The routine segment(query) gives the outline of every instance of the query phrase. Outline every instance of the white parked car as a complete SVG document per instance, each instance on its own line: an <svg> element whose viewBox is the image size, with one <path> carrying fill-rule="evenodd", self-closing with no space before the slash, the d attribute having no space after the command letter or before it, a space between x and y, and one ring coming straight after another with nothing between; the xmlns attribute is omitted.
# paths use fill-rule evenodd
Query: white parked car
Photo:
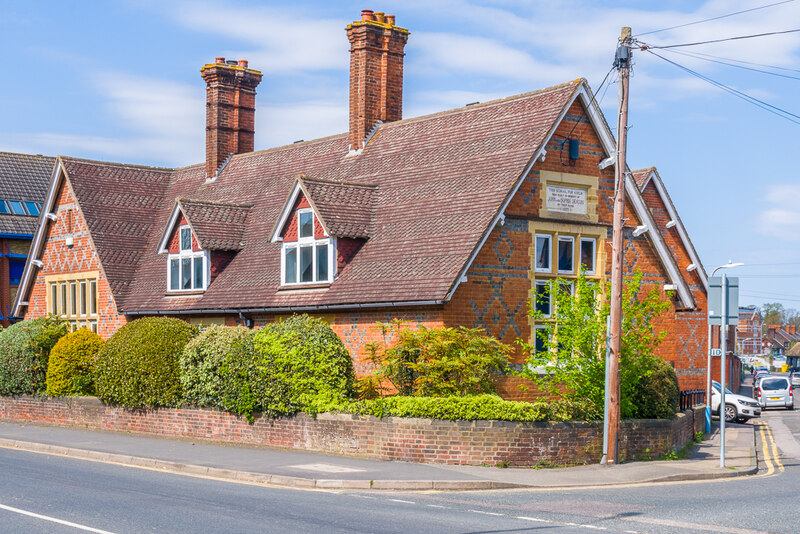
<svg viewBox="0 0 800 534"><path fill-rule="evenodd" d="M773 407L778 407L785 408L790 410L794 408L792 385L790 379L785 376L766 376L758 382L754 393L757 397L762 408Z"/></svg>
<svg viewBox="0 0 800 534"><path fill-rule="evenodd" d="M761 407L755 399L741 395L735 394L726 388L725 393L725 420L728 422L743 422L753 418L758 418L761 414ZM720 386L718 382L714 381L712 391L712 413L719 413L719 406L721 401Z"/></svg>

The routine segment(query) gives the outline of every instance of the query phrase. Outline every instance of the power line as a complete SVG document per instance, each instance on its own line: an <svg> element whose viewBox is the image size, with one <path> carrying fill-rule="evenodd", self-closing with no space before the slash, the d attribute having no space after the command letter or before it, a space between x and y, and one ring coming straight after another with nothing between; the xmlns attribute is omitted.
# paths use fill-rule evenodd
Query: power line
<svg viewBox="0 0 800 534"><path fill-rule="evenodd" d="M762 109L796 124L800 125L800 116L767 103L740 91L712 79L656 53L648 49L646 51L663 60L727 92Z"/></svg>
<svg viewBox="0 0 800 534"><path fill-rule="evenodd" d="M753 294L746 292L740 292L740 296L744 296L744 297L761 299L766 300L771 299L775 301L776 297L767 297L757 294ZM780 298L776 300L784 301L795 302L800 302L800 299L788 298Z"/></svg>
<svg viewBox="0 0 800 534"><path fill-rule="evenodd" d="M714 63L720 64L737 68L754 72L756 72L789 79L800 80L800 77L791 75L772 72L761 69L739 65L725 61L712 59L688 52L675 50L665 50L668 52L674 53Z"/></svg>
<svg viewBox="0 0 800 534"><path fill-rule="evenodd" d="M685 43L669 45L650 45L639 41L635 41L635 44L642 46L642 50L654 48L658 49L662 49L682 47L702 45L737 40L748 39L767 36L777 35L800 32L800 29L792 29L781 31L771 32L726 38L699 42Z"/></svg>
<svg viewBox="0 0 800 534"><path fill-rule="evenodd" d="M750 65L791 72L796 72L800 73L800 69L795 69L773 65L752 62L730 58L728 58L712 55L699 52L693 52L694 55L699 56L720 60Z"/></svg>
<svg viewBox="0 0 800 534"><path fill-rule="evenodd" d="M633 37L638 37L642 35L647 35L680 28L703 23L721 19L741 14L755 11L792 2L795 0L785 0L783 1L774 3L754 8L739 11L719 16L693 22L670 27L638 34Z"/></svg>

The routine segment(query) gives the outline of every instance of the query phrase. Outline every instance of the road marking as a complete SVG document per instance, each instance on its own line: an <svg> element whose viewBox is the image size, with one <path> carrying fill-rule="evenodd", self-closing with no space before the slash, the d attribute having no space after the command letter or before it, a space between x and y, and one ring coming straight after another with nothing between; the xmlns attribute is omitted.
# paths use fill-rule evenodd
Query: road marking
<svg viewBox="0 0 800 534"><path fill-rule="evenodd" d="M537 522L551 523L552 521L544 519L522 516L517 516L516 518L518 519Z"/></svg>
<svg viewBox="0 0 800 534"><path fill-rule="evenodd" d="M387 499L390 501L402 503L411 504L417 504L413 501L411 501L399 499Z"/></svg>
<svg viewBox="0 0 800 534"><path fill-rule="evenodd" d="M780 457L776 442L772 433L772 431L768 424L765 423L766 431L770 439L772 451L772 455L775 462L780 472L783 472L785 469L780 459Z"/></svg>
<svg viewBox="0 0 800 534"><path fill-rule="evenodd" d="M471 509L467 511L471 512L485 515L496 516L503 516L506 514L490 512L478 510Z"/></svg>
<svg viewBox="0 0 800 534"><path fill-rule="evenodd" d="M12 507L0 504L0 509L27 516L52 522L63 525L98 534L114 534L114 533L107 531L59 519Z"/></svg>
<svg viewBox="0 0 800 534"><path fill-rule="evenodd" d="M428 507L435 508L444 509L448 509L448 507L440 505L429 504L425 505Z"/></svg>
<svg viewBox="0 0 800 534"><path fill-rule="evenodd" d="M617 518L624 521L631 521L686 529L691 530L705 531L717 533L732 534L768 534L767 532L747 529L743 529L718 525L703 524L656 518L645 516L639 517L625 516Z"/></svg>
<svg viewBox="0 0 800 534"><path fill-rule="evenodd" d="M758 427L762 442L762 450L764 457L765 464L767 465L767 471L764 476L771 476L775 471L775 465L773 462L773 457L771 454L769 444L772 443L772 447L775 448L774 443L771 439L771 433L770 435L770 439L767 438L767 433L769 428L767 424L759 421ZM775 461L778 462L781 468L783 467L777 459L777 453L775 456Z"/></svg>

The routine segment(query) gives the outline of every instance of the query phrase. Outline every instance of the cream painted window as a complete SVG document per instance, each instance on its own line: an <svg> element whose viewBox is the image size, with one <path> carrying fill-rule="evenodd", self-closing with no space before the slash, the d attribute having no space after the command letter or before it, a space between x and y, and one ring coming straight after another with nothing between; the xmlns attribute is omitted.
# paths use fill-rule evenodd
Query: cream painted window
<svg viewBox="0 0 800 534"><path fill-rule="evenodd" d="M46 282L48 286L48 298L47 309L53 314L68 320L71 332L84 327L96 332L98 327L97 285L96 272L91 272L65 276L47 277Z"/></svg>

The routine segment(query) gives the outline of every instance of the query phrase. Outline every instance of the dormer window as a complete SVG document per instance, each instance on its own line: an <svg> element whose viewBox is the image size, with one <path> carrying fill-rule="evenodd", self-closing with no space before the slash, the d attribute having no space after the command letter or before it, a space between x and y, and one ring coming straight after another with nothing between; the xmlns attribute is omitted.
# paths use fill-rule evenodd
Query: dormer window
<svg viewBox="0 0 800 534"><path fill-rule="evenodd" d="M291 228L287 231L291 233L296 232L296 236L290 235L284 236L281 267L283 285L312 284L322 284L331 282L333 270L333 242L329 236L315 237L315 216L313 210L309 208L296 210L297 222L296 228Z"/></svg>
<svg viewBox="0 0 800 534"><path fill-rule="evenodd" d="M202 291L206 289L209 277L208 268L209 263L207 251L195 250L193 244L191 228L187 225L183 225L178 228L178 253L169 253L168 266L168 291Z"/></svg>

